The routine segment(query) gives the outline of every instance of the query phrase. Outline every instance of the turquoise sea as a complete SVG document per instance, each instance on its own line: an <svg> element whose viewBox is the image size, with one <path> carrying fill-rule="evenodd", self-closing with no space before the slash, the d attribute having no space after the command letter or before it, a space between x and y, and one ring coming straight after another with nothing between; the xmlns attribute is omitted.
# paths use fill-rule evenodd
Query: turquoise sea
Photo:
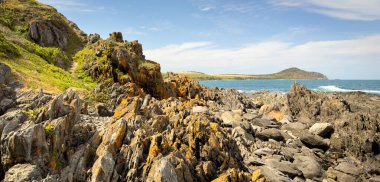
<svg viewBox="0 0 380 182"><path fill-rule="evenodd" d="M325 92L356 92L358 91L380 95L380 80L297 80L297 83L304 84L308 88L312 90L320 91ZM221 88L233 88L246 93L252 93L265 90L273 92L288 92L291 86L296 80L204 80L199 82L204 85L212 88L216 87Z"/></svg>

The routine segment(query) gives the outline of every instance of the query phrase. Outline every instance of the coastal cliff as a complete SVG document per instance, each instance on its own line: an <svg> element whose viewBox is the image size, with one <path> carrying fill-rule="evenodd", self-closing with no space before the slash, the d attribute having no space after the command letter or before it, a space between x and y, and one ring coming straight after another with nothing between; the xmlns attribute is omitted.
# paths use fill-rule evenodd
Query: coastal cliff
<svg viewBox="0 0 380 182"><path fill-rule="evenodd" d="M361 93L322 93L309 90L302 85L294 84L288 94L264 92L246 95L235 90L213 89L202 86L195 80L172 73L162 76L160 64L144 58L142 45L137 41L126 41L120 32L111 33L107 39L101 39L98 34L85 35L75 24L71 23L53 8L31 0L1 0L0 41L0 180L6 181L206 181L379 181L380 157L380 137L379 133L380 119L380 96ZM38 10L35 16L31 9ZM69 46L76 42L75 47Z"/></svg>

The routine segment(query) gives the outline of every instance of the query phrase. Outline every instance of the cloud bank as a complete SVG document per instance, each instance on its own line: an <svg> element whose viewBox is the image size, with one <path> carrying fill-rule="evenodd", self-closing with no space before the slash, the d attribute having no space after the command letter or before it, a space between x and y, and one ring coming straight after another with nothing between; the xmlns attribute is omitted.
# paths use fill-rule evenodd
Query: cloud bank
<svg viewBox="0 0 380 182"><path fill-rule="evenodd" d="M356 20L371 21L380 19L380 0L272 0L272 4L278 6L291 7L295 7L302 8L308 11L328 16L341 19L350 20Z"/></svg>
<svg viewBox="0 0 380 182"><path fill-rule="evenodd" d="M146 58L157 61L161 64L163 71L200 71L208 73L240 73L251 74L275 72L290 67L294 66L313 71L319 71L326 74L331 78L342 78L341 75L345 75L348 78L380 78L380 72L376 69L380 68L380 35L375 35L344 40L322 41L312 41L297 45L290 42L278 41L270 41L248 44L244 46L235 48L221 48L211 42L188 42L180 44L170 45L155 49L145 50ZM352 71L352 73L346 73L346 69Z"/></svg>

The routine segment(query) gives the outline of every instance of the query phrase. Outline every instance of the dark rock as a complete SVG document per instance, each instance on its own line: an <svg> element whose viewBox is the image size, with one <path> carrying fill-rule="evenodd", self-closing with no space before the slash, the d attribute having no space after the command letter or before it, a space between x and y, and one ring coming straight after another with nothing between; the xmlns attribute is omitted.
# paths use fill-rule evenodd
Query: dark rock
<svg viewBox="0 0 380 182"><path fill-rule="evenodd" d="M308 156L296 155L293 164L301 171L302 171L304 177L308 179L320 178L323 174L323 170L321 165L312 157Z"/></svg>
<svg viewBox="0 0 380 182"><path fill-rule="evenodd" d="M280 131L280 130L273 128L269 128L271 129L264 129L263 131L256 133L256 137L257 137L262 140L266 141L270 139L272 139L278 141L284 141L284 138L281 132Z"/></svg>
<svg viewBox="0 0 380 182"><path fill-rule="evenodd" d="M0 114L4 113L5 112L9 109L15 106L16 104L13 100L5 98L1 100L0 103Z"/></svg>
<svg viewBox="0 0 380 182"><path fill-rule="evenodd" d="M0 62L0 84L8 84L9 80L10 80L11 72L11 68L7 65L3 63ZM1 96L0 98L1 100Z"/></svg>
<svg viewBox="0 0 380 182"><path fill-rule="evenodd" d="M109 39L115 41L115 42L119 42L123 43L124 41L123 36L121 32L112 32L110 35Z"/></svg>
<svg viewBox="0 0 380 182"><path fill-rule="evenodd" d="M328 143L323 140L320 136L311 134L307 132L304 133L300 135L300 139L307 147L312 148L318 148L320 149L327 150L329 147Z"/></svg>
<svg viewBox="0 0 380 182"><path fill-rule="evenodd" d="M99 40L101 39L99 34L95 34L97 33L94 34L90 34L87 38L87 44L91 44L95 43Z"/></svg>
<svg viewBox="0 0 380 182"><path fill-rule="evenodd" d="M42 46L49 47L58 47L62 49L62 50L66 50L68 43L69 36L67 28L60 22L55 20L48 20L44 19L46 20L40 20L32 21L30 24L29 31L27 35L27 38L32 41Z"/></svg>
<svg viewBox="0 0 380 182"><path fill-rule="evenodd" d="M113 113L107 109L106 105L102 103L98 104L96 106L96 113L101 117L109 117L113 115Z"/></svg>

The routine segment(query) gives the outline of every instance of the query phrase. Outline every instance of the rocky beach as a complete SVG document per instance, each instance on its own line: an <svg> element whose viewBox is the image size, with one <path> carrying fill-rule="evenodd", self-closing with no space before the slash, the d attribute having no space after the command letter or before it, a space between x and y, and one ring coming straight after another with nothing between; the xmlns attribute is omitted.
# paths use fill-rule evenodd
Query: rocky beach
<svg viewBox="0 0 380 182"><path fill-rule="evenodd" d="M58 181L72 182L81 181L123 181L188 182L192 181L239 182L251 181L264 182L288 181L301 182L307 181L334 182L365 181L380 182L380 96L361 92L345 93L328 93L313 91L300 84L294 83L288 93L264 92L244 94L232 89L209 88L192 79L172 73L162 76L160 64L145 58L142 46L138 41L126 41L120 32L112 32L106 40L95 34L87 35L53 8L31 0L25 1L7 0L1 2L1 17L11 17L11 22L1 20L0 49L0 179L5 182L28 181L53 182Z"/></svg>

